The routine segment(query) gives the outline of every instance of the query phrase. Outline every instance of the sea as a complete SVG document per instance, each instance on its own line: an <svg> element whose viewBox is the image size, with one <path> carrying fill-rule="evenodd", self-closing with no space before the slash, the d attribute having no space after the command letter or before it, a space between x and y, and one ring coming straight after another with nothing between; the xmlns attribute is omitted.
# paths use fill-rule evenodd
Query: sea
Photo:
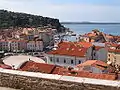
<svg viewBox="0 0 120 90"><path fill-rule="evenodd" d="M99 29L98 30L103 32L107 34L118 35L120 35L120 24L63 24L63 25L71 30L75 33L78 35L76 36L80 35L90 32L95 29ZM68 41L75 41L76 39L76 37L66 37Z"/></svg>

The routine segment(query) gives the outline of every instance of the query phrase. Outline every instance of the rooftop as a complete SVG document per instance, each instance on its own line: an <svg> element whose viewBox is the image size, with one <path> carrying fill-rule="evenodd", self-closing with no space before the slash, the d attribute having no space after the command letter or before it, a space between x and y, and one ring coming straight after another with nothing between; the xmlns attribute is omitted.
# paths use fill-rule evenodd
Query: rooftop
<svg viewBox="0 0 120 90"><path fill-rule="evenodd" d="M0 68L7 69L12 69L12 67L8 65L2 64L0 64Z"/></svg>
<svg viewBox="0 0 120 90"><path fill-rule="evenodd" d="M88 48L83 46L82 45L71 42L63 42L59 44L57 49L55 50L53 50L47 53L48 54L60 55L71 56L81 57L85 57L86 53Z"/></svg>
<svg viewBox="0 0 120 90"><path fill-rule="evenodd" d="M118 53L120 53L120 49L108 49L109 52Z"/></svg>
<svg viewBox="0 0 120 90"><path fill-rule="evenodd" d="M116 76L113 72L113 74L106 74L92 73L87 71L83 71L75 70L74 69L70 71L68 69L64 68L60 68L59 71L58 75L59 73L59 75L68 76L80 77L89 78L101 79L110 80L116 80Z"/></svg>
<svg viewBox="0 0 120 90"><path fill-rule="evenodd" d="M76 66L76 67L80 68L86 66L91 66L96 67L103 70L107 68L106 67L109 65L104 62L99 60L87 60L87 61L83 63Z"/></svg>
<svg viewBox="0 0 120 90"><path fill-rule="evenodd" d="M40 58L35 57L31 56L21 55L17 55L19 56L11 56L3 60L3 63L12 67L14 66L15 69L18 69L21 65L27 61L31 60L36 62L39 63L45 63L45 61Z"/></svg>
<svg viewBox="0 0 120 90"><path fill-rule="evenodd" d="M32 61L28 61L24 63L20 68L20 70L24 71L37 72L45 73L52 74L57 74L59 70L60 66L50 64L42 63L37 63Z"/></svg>

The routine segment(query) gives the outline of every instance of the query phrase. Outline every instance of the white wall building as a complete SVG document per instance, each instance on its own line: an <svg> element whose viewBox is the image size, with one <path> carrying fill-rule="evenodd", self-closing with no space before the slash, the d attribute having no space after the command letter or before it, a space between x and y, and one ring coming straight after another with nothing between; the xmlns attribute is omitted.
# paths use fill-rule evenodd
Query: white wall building
<svg viewBox="0 0 120 90"><path fill-rule="evenodd" d="M14 41L10 41L10 50L13 51L18 51L19 49L19 44L17 40L12 40Z"/></svg>
<svg viewBox="0 0 120 90"><path fill-rule="evenodd" d="M53 64L63 66L72 66L73 67L86 61L86 58L84 57L71 56L63 55L58 55L48 54L47 53L48 57L47 63L49 64Z"/></svg>
<svg viewBox="0 0 120 90"><path fill-rule="evenodd" d="M29 41L27 44L27 50L30 51L43 51L43 46L44 48L43 43L43 41Z"/></svg>
<svg viewBox="0 0 120 90"><path fill-rule="evenodd" d="M53 36L55 36L51 33L53 32L46 32L43 31L39 32L39 39L42 39L44 44L44 46L46 46L54 44L54 40Z"/></svg>
<svg viewBox="0 0 120 90"><path fill-rule="evenodd" d="M34 41L31 41L27 42L27 50L31 50L34 51L35 49L35 42Z"/></svg>
<svg viewBox="0 0 120 90"><path fill-rule="evenodd" d="M45 61L43 59L31 56L21 55L17 55L19 56L11 56L4 59L3 62L7 65L11 66L12 68L14 66L15 69L19 69L21 66L21 65L30 60L38 63L45 63Z"/></svg>
<svg viewBox="0 0 120 90"><path fill-rule="evenodd" d="M75 65L80 64L86 61L86 54L87 48L81 47L69 42L67 43L60 43L62 44L58 45L58 48L51 51L47 53L48 58L47 63L52 64L54 64L64 66L70 66L74 67Z"/></svg>

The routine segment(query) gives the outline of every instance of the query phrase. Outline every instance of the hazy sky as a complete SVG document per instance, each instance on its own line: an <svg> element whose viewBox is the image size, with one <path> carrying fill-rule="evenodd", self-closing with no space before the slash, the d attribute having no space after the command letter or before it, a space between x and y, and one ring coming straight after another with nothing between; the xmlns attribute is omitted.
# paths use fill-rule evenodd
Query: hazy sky
<svg viewBox="0 0 120 90"><path fill-rule="evenodd" d="M120 22L120 0L0 0L0 9L4 9L12 11L21 12L23 12L35 14L39 15L44 16L52 17L60 19L60 21L89 21L106 22Z"/></svg>

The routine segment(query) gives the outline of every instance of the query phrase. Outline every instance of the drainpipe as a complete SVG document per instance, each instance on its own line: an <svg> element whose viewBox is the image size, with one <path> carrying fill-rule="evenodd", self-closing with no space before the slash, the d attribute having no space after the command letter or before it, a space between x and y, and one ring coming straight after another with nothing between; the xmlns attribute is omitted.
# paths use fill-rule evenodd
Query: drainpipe
<svg viewBox="0 0 120 90"><path fill-rule="evenodd" d="M55 64L55 54L53 54L53 57L52 64Z"/></svg>
<svg viewBox="0 0 120 90"><path fill-rule="evenodd" d="M75 66L76 64L76 55L75 57Z"/></svg>

